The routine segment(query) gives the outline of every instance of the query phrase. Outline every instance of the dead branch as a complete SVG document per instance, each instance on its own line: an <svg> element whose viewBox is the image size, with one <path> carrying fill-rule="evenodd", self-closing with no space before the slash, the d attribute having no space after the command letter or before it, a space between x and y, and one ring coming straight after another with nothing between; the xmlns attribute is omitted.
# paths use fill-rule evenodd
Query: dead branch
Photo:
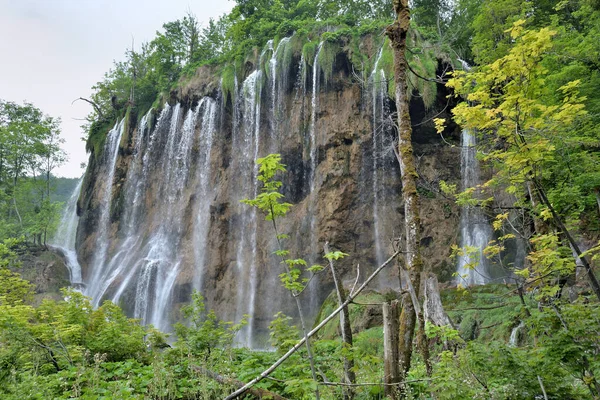
<svg viewBox="0 0 600 400"><path fill-rule="evenodd" d="M397 251L387 260L374 271L357 290L356 293L349 295L345 302L335 310L320 323L303 338L299 341L285 354L273 364L254 379L225 398L224 400L233 400L246 392L250 388L268 376L288 358L304 345L305 341L316 333L329 322L338 315L341 310L351 302L357 295L361 293L374 278L390 263L401 253Z"/></svg>
<svg viewBox="0 0 600 400"><path fill-rule="evenodd" d="M73 100L72 104L77 101L80 100L84 101L92 105L98 114L100 118L100 119L104 119L104 116L100 108L96 103L91 100L82 97L78 97L80 98Z"/></svg>

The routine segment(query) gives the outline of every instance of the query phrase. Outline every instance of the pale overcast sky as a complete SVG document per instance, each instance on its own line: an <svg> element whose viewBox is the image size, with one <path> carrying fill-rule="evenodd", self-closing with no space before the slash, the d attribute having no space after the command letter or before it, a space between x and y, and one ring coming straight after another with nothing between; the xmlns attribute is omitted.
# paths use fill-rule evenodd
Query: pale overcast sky
<svg viewBox="0 0 600 400"><path fill-rule="evenodd" d="M143 42L150 41L165 22L182 18L188 10L195 14L199 21L204 25L210 17L217 17L230 10L235 3L225 0L0 0L0 99L21 103L25 100L32 103L48 115L62 118L62 134L65 140L64 148L68 154L70 160L54 174L59 176L78 177L83 173L80 164L87 161L80 120L90 112L90 105L80 101L70 104L78 97L88 97L91 93L91 87L102 78L112 65L113 60L123 60L125 51L131 45L133 36L137 48Z"/></svg>

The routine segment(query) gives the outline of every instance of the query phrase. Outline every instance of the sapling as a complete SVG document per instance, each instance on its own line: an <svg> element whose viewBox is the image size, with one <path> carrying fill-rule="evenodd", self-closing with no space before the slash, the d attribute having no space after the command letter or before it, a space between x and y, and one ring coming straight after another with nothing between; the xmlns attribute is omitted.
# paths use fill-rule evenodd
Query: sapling
<svg viewBox="0 0 600 400"><path fill-rule="evenodd" d="M271 154L257 160L260 167L257 179L263 183L262 191L253 199L245 199L241 202L257 208L265 214L266 221L271 221L274 230L278 248L275 254L280 258L285 271L280 276L282 284L291 294L295 301L299 316L302 331L310 364L312 379L317 382L316 370L311 346L307 336L307 332L304 314L299 297L315 274L324 268L318 264L307 268L307 262L300 258L294 259L289 257L290 251L284 248L283 241L290 236L279 233L277 220L287 214L292 204L283 201L284 195L278 191L283 183L275 179L275 175L279 172L286 172L285 165L281 163L281 156L277 154ZM311 278L303 278L303 268L311 274ZM317 400L320 398L318 386L315 384L315 395Z"/></svg>

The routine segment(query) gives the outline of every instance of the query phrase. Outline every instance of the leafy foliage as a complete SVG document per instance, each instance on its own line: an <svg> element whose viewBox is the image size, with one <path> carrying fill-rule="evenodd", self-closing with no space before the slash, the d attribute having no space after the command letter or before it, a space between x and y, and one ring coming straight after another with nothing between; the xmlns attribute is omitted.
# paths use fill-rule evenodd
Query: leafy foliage
<svg viewBox="0 0 600 400"><path fill-rule="evenodd" d="M57 224L61 204L51 200L53 182L51 173L67 159L60 146L63 141L60 137L59 120L43 114L40 110L30 103L20 104L0 100L0 240L22 236L34 243L45 244L47 238L53 231Z"/></svg>
<svg viewBox="0 0 600 400"><path fill-rule="evenodd" d="M206 312L204 299L200 293L196 292L192 294L192 304L182 307L182 315L191 322L189 326L180 323L175 326L175 330L177 334L180 345L190 353L199 356L210 357L212 351L230 347L236 334L246 323L246 317L236 324L229 322L220 321L213 310Z"/></svg>

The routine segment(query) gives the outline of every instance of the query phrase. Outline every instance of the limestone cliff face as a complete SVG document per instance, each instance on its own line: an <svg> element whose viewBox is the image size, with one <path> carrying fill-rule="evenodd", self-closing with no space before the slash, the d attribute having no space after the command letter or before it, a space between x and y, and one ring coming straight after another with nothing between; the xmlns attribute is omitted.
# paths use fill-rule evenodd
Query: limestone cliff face
<svg viewBox="0 0 600 400"><path fill-rule="evenodd" d="M177 318L180 305L189 301L192 289L199 289L221 318L232 320L251 313L250 326L241 333L241 343L261 346L269 322L277 311L296 315L291 298L278 281L282 268L273 254L276 249L272 224L238 200L256 194L254 159L274 152L281 153L288 171L280 176L287 201L295 204L289 214L279 222L279 232L291 235L287 243L293 258L302 257L312 264L321 263L324 243L351 255L337 263L346 282L355 280L356 266L360 265L361 280L392 252L396 241L404 233L398 165L393 152L394 131L388 126L374 126L373 89L352 79L348 61L341 54L335 64L333 79L324 85L307 70L305 81L298 85L299 60L275 77L257 74L250 65L233 93L223 96L218 80L209 68L200 69L194 78L172 95L168 105L141 118L132 111L118 133L115 128L109 135L106 146L118 139L114 154L106 147L103 154L92 154L78 205L80 218L77 243L84 279L97 297L116 300L131 314L165 329ZM412 107L415 128L415 151L420 181L425 266L448 279L455 268L448 262L449 246L458 241L458 210L454 203L436 193L439 179L458 184L460 177L460 152L442 142L427 119L435 110L427 112L416 98ZM330 273L326 269L313 279L301 299L312 317L333 286ZM373 289L398 286L396 266L392 264ZM388 115L394 114L389 99L383 99Z"/></svg>
<svg viewBox="0 0 600 400"><path fill-rule="evenodd" d="M39 304L45 299L60 300L62 297L60 289L69 287L69 272L64 259L59 251L33 247L19 253L20 268L15 268L14 272L18 272L22 278L27 280L34 285L34 303Z"/></svg>

